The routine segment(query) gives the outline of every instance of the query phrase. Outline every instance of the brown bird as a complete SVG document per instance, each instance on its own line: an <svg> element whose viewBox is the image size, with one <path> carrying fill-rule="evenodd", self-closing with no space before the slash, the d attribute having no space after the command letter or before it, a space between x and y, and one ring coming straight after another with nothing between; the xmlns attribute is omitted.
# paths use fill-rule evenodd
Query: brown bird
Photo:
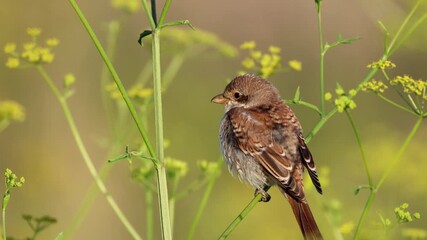
<svg viewBox="0 0 427 240"><path fill-rule="evenodd" d="M303 182L304 167L307 169L312 181L318 192L323 193L316 171L316 167L311 154L305 143L300 123L290 107L283 102L278 91L270 82L255 75L243 75L235 78L227 85L223 93L215 96L211 101L215 103L225 104L225 113L221 121L219 137L222 155L231 173L240 179L247 182L255 188L255 194L261 193L263 196L261 200L265 202L269 201L270 196L266 191L270 186L277 185L289 202L305 239L323 239L307 202L304 191Z"/></svg>

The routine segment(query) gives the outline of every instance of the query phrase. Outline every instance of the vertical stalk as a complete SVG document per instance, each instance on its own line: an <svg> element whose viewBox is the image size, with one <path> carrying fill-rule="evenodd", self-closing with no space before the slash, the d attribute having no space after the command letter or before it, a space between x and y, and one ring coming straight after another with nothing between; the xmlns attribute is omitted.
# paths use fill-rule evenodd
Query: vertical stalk
<svg viewBox="0 0 427 240"><path fill-rule="evenodd" d="M156 143L156 154L158 162L155 164L157 176L158 193L160 212L162 235L162 239L167 240L172 239L172 233L169 208L169 204L166 173L164 157L163 121L162 108L161 83L161 76L160 53L160 30L156 29L153 29L152 36L152 48L153 70L153 79L154 101L155 121Z"/></svg>
<svg viewBox="0 0 427 240"><path fill-rule="evenodd" d="M146 232L146 239L149 240L153 240L153 232L154 228L153 217L153 193L152 189L146 188L145 196L146 212L146 227L147 225Z"/></svg>
<svg viewBox="0 0 427 240"><path fill-rule="evenodd" d="M325 53L323 41L323 31L322 27L321 8L321 1L317 1L319 2L316 2L317 9L318 25L319 38L320 50L320 104L320 108L322 115L323 116L325 112L325 104L324 93L325 95L324 86L324 61Z"/></svg>
<svg viewBox="0 0 427 240"><path fill-rule="evenodd" d="M3 196L2 211L2 235L4 240L6 240L6 201L9 201L5 199L11 197L9 196L11 195L7 196L8 194L6 191L4 198Z"/></svg>

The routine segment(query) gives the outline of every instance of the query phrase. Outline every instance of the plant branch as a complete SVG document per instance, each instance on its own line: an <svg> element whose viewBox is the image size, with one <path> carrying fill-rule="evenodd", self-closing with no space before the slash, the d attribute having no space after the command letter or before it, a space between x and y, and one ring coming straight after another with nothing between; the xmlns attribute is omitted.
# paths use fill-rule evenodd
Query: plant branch
<svg viewBox="0 0 427 240"><path fill-rule="evenodd" d="M364 147L361 140L360 135L360 134L352 117L349 111L347 109L345 112L348 119L350 123L357 141L360 151L363 161L365 170L368 180L369 185L372 189L373 187L373 181L371 173L369 169L369 166L367 158L365 152Z"/></svg>

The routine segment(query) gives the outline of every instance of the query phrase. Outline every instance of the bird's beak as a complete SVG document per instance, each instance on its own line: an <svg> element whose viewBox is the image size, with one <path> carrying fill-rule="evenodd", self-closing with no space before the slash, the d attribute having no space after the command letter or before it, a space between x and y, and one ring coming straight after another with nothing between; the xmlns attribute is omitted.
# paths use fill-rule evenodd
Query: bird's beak
<svg viewBox="0 0 427 240"><path fill-rule="evenodd" d="M229 101L222 93L220 94L219 94L215 96L211 99L211 102L219 104L225 104Z"/></svg>

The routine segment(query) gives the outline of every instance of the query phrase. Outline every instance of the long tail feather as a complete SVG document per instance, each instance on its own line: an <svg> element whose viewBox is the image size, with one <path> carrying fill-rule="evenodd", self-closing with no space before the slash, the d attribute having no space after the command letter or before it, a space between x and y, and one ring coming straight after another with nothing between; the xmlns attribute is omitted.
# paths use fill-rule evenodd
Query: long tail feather
<svg viewBox="0 0 427 240"><path fill-rule="evenodd" d="M286 196L291 206L297 221L299 225L305 240L323 240L323 238L318 227L312 214L309 206L308 203L300 202L296 200L290 196Z"/></svg>

